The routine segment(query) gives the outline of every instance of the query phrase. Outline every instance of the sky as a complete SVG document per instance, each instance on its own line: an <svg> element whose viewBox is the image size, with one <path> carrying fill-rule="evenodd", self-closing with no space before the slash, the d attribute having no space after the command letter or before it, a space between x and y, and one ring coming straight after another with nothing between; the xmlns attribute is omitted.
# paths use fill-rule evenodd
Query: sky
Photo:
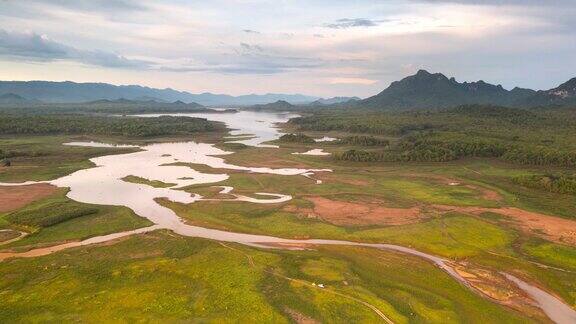
<svg viewBox="0 0 576 324"><path fill-rule="evenodd" d="M165 0L0 0L0 80L42 80L134 84L190 91L194 93L209 92L236 95L254 93L298 93L325 97L340 96L366 97L378 93L390 84L421 69L443 73L460 81L484 80L510 89L516 86L548 90L576 76L576 0L312 0Z"/></svg>

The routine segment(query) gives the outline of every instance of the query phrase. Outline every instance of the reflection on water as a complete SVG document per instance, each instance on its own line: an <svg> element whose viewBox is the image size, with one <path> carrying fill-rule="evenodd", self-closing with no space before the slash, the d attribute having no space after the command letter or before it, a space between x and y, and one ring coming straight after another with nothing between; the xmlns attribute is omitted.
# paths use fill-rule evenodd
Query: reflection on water
<svg viewBox="0 0 576 324"><path fill-rule="evenodd" d="M134 145L114 144L103 143L91 141L89 142L74 142L66 143L63 145L70 146L90 147L101 148L135 148L139 147Z"/></svg>
<svg viewBox="0 0 576 324"><path fill-rule="evenodd" d="M273 145L261 144L264 142L274 140L279 138L281 134L274 124L286 122L291 118L297 117L299 115L288 113L274 113L262 112L240 111L236 113L203 113L149 114L136 115L140 117L177 116L184 116L201 118L205 118L212 121L224 122L229 128L233 129L231 136L240 135L245 135L249 134L255 136L252 138L235 140L229 142L233 143L240 143L251 146L266 147L278 147Z"/></svg>
<svg viewBox="0 0 576 324"><path fill-rule="evenodd" d="M177 189L197 184L217 183L229 179L226 173L204 173L196 171L188 166L172 165L176 162L206 165L221 170L232 170L289 176L306 174L331 170L285 168L276 169L263 167L256 168L232 165L219 156L230 154L209 144L190 142L182 143L165 143L142 146L140 152L104 156L91 159L96 167L78 171L50 182L54 186L71 188L67 197L85 203L124 206L130 208L137 214L150 220L157 225L180 232L185 225L173 211L158 204L155 199L166 198L172 201L188 204L201 199L200 195L191 194ZM127 182L121 180L130 174L148 180L174 184L174 186L167 188L158 188L143 184ZM270 196L273 203L289 200L291 196L263 193L261 196ZM267 203L265 198L260 199L242 196L237 199L257 203Z"/></svg>

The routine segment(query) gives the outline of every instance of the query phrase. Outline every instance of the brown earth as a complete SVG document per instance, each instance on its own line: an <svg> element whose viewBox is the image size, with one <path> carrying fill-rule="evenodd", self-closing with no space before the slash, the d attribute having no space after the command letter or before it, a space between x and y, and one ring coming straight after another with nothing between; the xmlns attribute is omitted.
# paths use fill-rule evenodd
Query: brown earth
<svg viewBox="0 0 576 324"><path fill-rule="evenodd" d="M576 246L576 221L547 215L539 213L526 211L515 207L490 208L476 207L460 207L440 205L433 206L443 211L454 211L479 215L486 212L490 212L502 215L508 217L511 224L526 232L542 236L553 241Z"/></svg>
<svg viewBox="0 0 576 324"><path fill-rule="evenodd" d="M21 236L22 235L20 232L8 229L4 230L0 230L0 245L13 240Z"/></svg>
<svg viewBox="0 0 576 324"><path fill-rule="evenodd" d="M285 310L296 323L301 324L314 324L321 323L311 318L306 316L294 310L287 308Z"/></svg>
<svg viewBox="0 0 576 324"><path fill-rule="evenodd" d="M57 187L47 184L35 184L35 185L7 187L0 187L0 212L7 212L21 208L30 203L49 196L55 193L58 189Z"/></svg>
<svg viewBox="0 0 576 324"><path fill-rule="evenodd" d="M503 276L502 274L492 270L475 266L466 262L451 263L450 265L471 287L483 295L501 304L512 308L525 314L530 314L531 317L538 317L541 319L546 319L546 317L538 307L536 307L534 301L523 291L516 285Z"/></svg>
<svg viewBox="0 0 576 324"><path fill-rule="evenodd" d="M479 191L481 193L481 197L486 200L493 201L502 201L503 197L497 192L496 191L477 186L476 185L464 184L463 186L470 189Z"/></svg>
<svg viewBox="0 0 576 324"><path fill-rule="evenodd" d="M321 197L316 196L305 198L314 203L314 208L310 209L302 208L296 208L292 206L285 207L287 211L298 212L312 218L318 218L333 224L346 226L355 225L401 225L415 223L419 222L423 217L419 207L405 208L395 208L385 207L377 203L361 202L355 203L351 202L337 201Z"/></svg>

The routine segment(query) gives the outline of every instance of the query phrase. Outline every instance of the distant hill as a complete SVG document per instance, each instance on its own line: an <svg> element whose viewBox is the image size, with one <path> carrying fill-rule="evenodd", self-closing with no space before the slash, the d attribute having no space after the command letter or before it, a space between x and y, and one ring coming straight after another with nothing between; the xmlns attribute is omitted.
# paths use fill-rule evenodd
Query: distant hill
<svg viewBox="0 0 576 324"><path fill-rule="evenodd" d="M149 106L147 105L162 107L187 106L185 108L192 109L203 109L206 107L197 103L187 103L180 101L176 101L172 103L168 102L161 102L154 100L148 100L144 101L138 100L131 100L123 98L119 99L113 100L104 99L83 103L84 105L97 106L128 106L132 105L143 106Z"/></svg>
<svg viewBox="0 0 576 324"><path fill-rule="evenodd" d="M321 98L309 104L311 105L328 105L344 103L352 102L362 100L358 97L331 97L333 98L326 98L328 99Z"/></svg>
<svg viewBox="0 0 576 324"><path fill-rule="evenodd" d="M246 107L246 109L256 111L288 111L296 109L298 106L293 105L286 101L280 100L273 103L272 103L257 105Z"/></svg>
<svg viewBox="0 0 576 324"><path fill-rule="evenodd" d="M0 95L0 104L18 104L33 103L37 103L40 101L34 100L30 100L16 94L12 93L8 93Z"/></svg>
<svg viewBox="0 0 576 324"><path fill-rule="evenodd" d="M534 107L532 106L576 106L576 78L572 78L572 79L555 88L544 91L538 91L516 103L516 104Z"/></svg>
<svg viewBox="0 0 576 324"><path fill-rule="evenodd" d="M449 78L440 73L433 74L421 69L416 74L392 83L387 89L372 97L359 101L357 104L365 107L400 110L405 109L434 108L444 108L467 104L512 105L535 94L534 90L516 88L510 91L506 90L502 86L490 84L483 81L458 83L454 78Z"/></svg>
<svg viewBox="0 0 576 324"><path fill-rule="evenodd" d="M208 93L194 94L188 92L174 90L169 88L159 89L135 85L119 86L103 83L87 83L36 81L0 81L0 95L11 93L26 98L33 99L48 103L73 103L88 102L100 100L117 100L121 98L140 101L145 100L172 102L176 101L193 102L206 106L250 105L271 103L279 100L283 100L295 104L311 103L320 98L296 94L270 94L258 95L254 94L238 96Z"/></svg>

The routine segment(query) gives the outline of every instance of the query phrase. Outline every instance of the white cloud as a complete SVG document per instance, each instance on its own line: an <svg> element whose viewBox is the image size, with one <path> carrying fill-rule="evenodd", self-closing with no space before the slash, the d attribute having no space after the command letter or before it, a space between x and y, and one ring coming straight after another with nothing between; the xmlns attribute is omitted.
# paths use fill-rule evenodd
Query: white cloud
<svg viewBox="0 0 576 324"><path fill-rule="evenodd" d="M430 69L472 80L477 77L508 85L537 86L552 85L576 70L576 63L569 59L561 61L557 57L568 57L575 51L576 25L576 2L565 0L536 1L504 0L469 1L461 0L400 0L392 2L365 0L274 1L270 0L216 0L212 1L178 0L157 1L147 0L77 0L30 0L26 1L3 1L0 17L0 61L18 67L24 75L36 74L43 78L41 66L46 67L64 62L76 62L88 66L106 67L99 74L145 84L158 83L190 89L201 86L206 91L237 92L270 91L311 92L323 95L366 95L377 92L389 83L409 73L407 66ZM76 64L63 65L69 75L85 78L95 75L93 70L88 74ZM536 79L525 76L529 70L542 71L542 77ZM15 63L24 61L36 63L35 68Z"/></svg>
<svg viewBox="0 0 576 324"><path fill-rule="evenodd" d="M120 55L100 50L84 50L75 48L55 41L44 35L33 33L10 32L5 30L0 30L0 55L21 60L42 61L69 60L87 64L106 67L125 68L149 68L151 63L140 60L132 60Z"/></svg>

